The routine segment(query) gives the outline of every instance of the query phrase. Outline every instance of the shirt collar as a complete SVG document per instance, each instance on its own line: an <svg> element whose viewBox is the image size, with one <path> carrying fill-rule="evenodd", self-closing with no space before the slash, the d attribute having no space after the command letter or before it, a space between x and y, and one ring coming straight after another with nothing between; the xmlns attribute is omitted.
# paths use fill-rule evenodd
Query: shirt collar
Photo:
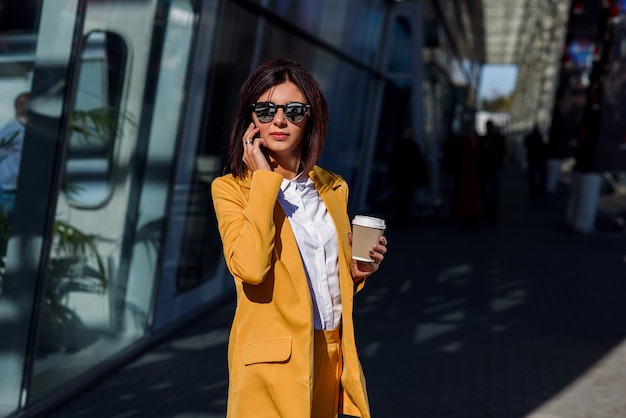
<svg viewBox="0 0 626 418"><path fill-rule="evenodd" d="M302 190L309 186L312 186L313 184L312 180L301 172L293 179L289 180L285 178L282 181L280 188L283 192L289 188L294 186L298 190Z"/></svg>

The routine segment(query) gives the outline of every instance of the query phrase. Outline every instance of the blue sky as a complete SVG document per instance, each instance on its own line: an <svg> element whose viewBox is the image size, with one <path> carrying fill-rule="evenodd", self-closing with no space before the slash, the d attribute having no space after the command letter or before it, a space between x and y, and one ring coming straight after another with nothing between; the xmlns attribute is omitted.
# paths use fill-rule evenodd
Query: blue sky
<svg viewBox="0 0 626 418"><path fill-rule="evenodd" d="M517 76L517 67L510 65L483 65L481 72L481 77L478 94L480 99L485 98L490 98L496 96L500 96L507 95L513 91Z"/></svg>

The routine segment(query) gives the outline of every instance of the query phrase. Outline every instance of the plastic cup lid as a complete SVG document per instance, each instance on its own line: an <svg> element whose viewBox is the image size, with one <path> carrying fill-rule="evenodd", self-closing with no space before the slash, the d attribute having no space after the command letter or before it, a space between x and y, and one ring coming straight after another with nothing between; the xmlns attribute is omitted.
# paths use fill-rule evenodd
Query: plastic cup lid
<svg viewBox="0 0 626 418"><path fill-rule="evenodd" d="M378 218L369 216L361 215L356 215L353 220L353 225L357 225L367 227L379 229L385 229L385 220Z"/></svg>

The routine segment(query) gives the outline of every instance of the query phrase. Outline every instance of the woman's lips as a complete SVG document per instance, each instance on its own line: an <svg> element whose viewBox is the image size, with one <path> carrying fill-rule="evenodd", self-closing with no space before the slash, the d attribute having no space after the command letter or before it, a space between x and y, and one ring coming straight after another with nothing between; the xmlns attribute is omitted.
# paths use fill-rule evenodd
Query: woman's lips
<svg viewBox="0 0 626 418"><path fill-rule="evenodd" d="M288 134L283 132L274 132L270 134L271 137L278 140L283 140L287 138L288 136Z"/></svg>

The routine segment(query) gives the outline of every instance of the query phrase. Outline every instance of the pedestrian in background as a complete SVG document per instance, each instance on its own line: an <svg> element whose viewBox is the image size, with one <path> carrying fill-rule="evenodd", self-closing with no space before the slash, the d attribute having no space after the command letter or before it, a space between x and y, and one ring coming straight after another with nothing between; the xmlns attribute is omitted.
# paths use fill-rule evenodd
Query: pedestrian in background
<svg viewBox="0 0 626 418"><path fill-rule="evenodd" d="M416 190L426 188L429 183L429 177L427 163L424 157L419 144L413 139L414 131L408 128L399 139L394 142L390 155L388 163L388 180L390 187L394 190L395 208L395 222L401 226L411 220L412 208Z"/></svg>
<svg viewBox="0 0 626 418"><path fill-rule="evenodd" d="M491 119L486 124L486 133L480 137L478 146L477 157L478 171L480 187L480 194L483 212L486 218L491 221L497 221L500 213L501 197L501 172L506 154L505 139Z"/></svg>
<svg viewBox="0 0 626 418"><path fill-rule="evenodd" d="M546 187L546 174L547 170L546 163L547 154L543 136L539 127L536 124L533 129L524 139L524 145L526 149L527 170L529 193L531 197L539 197L545 195Z"/></svg>
<svg viewBox="0 0 626 418"><path fill-rule="evenodd" d="M20 164L24 139L25 126L29 101L30 93L20 93L14 100L14 106L15 118L0 129L0 207L6 219L10 222L12 216Z"/></svg>
<svg viewBox="0 0 626 418"><path fill-rule="evenodd" d="M277 58L265 61L250 75L241 88L229 144L227 174L212 182L212 194L226 262L236 284L237 304L228 347L229 379L227 416L234 418L256 417L333 418L340 413L362 417L370 417L365 381L357 354L352 315L354 293L362 289L366 278L377 270L387 250L384 235L371 250L372 263L351 260L351 227L347 212L348 185L341 177L315 165L323 147L328 118L327 103L311 74L294 60Z"/></svg>

